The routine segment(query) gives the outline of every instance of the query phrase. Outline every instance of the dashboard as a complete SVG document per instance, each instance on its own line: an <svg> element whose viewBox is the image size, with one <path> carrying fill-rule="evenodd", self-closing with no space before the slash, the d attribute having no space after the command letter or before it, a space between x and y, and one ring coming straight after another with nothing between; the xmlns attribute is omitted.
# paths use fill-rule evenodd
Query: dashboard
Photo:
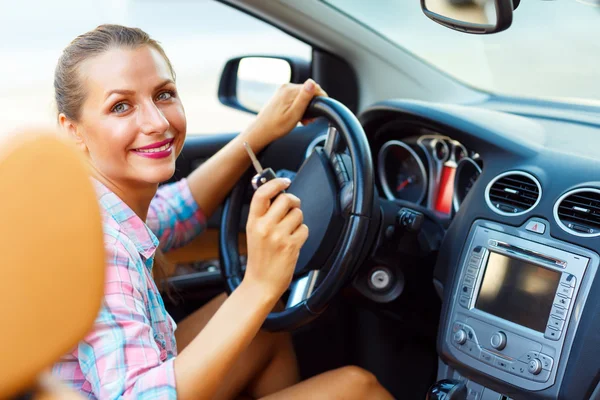
<svg viewBox="0 0 600 400"><path fill-rule="evenodd" d="M475 107L402 100L393 100L372 105L359 117L369 139L377 172L377 184L381 197L416 204L451 220L437 256L433 283L442 299L442 312L437 340L440 360L438 379L461 377L468 380L475 397L491 391L515 399L577 399L600 398L600 284L597 272L600 261L600 157L596 149L600 141L600 119L582 109L545 104L537 110L534 102L518 107L515 103L496 100Z"/></svg>

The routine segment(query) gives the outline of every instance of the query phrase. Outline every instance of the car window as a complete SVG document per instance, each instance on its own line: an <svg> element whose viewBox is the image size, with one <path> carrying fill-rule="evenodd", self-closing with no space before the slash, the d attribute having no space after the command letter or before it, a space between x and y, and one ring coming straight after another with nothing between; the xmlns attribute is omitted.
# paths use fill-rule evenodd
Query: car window
<svg viewBox="0 0 600 400"><path fill-rule="evenodd" d="M62 50L73 38L103 23L115 23L142 28L162 44L176 71L178 87L188 118L188 134L198 134L242 131L254 116L224 106L218 101L217 92L221 71L228 59L247 54L282 55L311 59L310 46L258 19L214 0L108 0L99 2L95 0L46 0L12 2L0 0L0 61L0 120L3 128L26 124L55 124L56 112L53 96L53 75L55 66Z"/></svg>

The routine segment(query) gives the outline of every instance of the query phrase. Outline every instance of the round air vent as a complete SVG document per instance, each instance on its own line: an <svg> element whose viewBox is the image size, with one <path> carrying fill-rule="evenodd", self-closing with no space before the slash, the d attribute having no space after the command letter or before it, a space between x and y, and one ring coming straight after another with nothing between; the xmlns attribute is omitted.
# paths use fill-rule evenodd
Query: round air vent
<svg viewBox="0 0 600 400"><path fill-rule="evenodd" d="M600 235L600 190L592 188L581 188L566 193L559 198L555 204L554 209L554 217L560 227L564 230L574 235L582 237L594 237Z"/></svg>
<svg viewBox="0 0 600 400"><path fill-rule="evenodd" d="M485 195L488 206L496 213L507 216L517 216L525 213L532 209L539 203L542 193L542 189L540 183L531 174L519 171L511 171L499 175L488 184Z"/></svg>

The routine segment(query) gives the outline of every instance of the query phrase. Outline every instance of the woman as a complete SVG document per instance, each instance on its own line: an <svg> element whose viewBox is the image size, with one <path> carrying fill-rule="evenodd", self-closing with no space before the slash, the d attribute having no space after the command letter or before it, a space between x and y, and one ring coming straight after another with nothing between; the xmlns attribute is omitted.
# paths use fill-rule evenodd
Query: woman
<svg viewBox="0 0 600 400"><path fill-rule="evenodd" d="M113 25L104 25L77 38L65 49L56 69L54 85L60 124L87 157L104 213L105 246L108 258L104 303L92 332L53 369L55 373L91 398L131 398L228 399L242 397L277 399L314 398L374 399L391 397L370 373L356 367L344 367L299 383L295 357L289 336L285 334L270 334L259 331L262 323L290 283L300 249L308 234L308 229L302 222L299 199L288 193L271 199L289 185L289 180L275 179L258 189L252 199L247 227L248 253L247 268L242 284L228 297L220 296L180 323L178 330L165 309L152 275L155 253L183 245L203 230L206 216L211 215L250 164L242 143L247 142L257 152L295 127L313 96L326 94L311 79L303 85L287 85L281 88L248 128L184 180L158 189L158 184L171 178L186 135L186 118L176 88L173 68L160 45L141 30Z"/></svg>

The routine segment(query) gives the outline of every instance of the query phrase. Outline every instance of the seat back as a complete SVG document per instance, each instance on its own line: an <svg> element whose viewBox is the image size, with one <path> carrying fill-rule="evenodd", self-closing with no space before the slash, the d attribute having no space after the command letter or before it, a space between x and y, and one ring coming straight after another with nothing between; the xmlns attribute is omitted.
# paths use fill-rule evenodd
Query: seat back
<svg viewBox="0 0 600 400"><path fill-rule="evenodd" d="M63 355L69 352L84 336L93 324L99 310L103 293L105 258L100 211L96 195L83 159L73 146L53 132L27 131L0 138L0 308L1 312L0 347L0 399L14 396L33 387L45 388L50 399L59 387L44 377L40 382L40 377Z"/></svg>

